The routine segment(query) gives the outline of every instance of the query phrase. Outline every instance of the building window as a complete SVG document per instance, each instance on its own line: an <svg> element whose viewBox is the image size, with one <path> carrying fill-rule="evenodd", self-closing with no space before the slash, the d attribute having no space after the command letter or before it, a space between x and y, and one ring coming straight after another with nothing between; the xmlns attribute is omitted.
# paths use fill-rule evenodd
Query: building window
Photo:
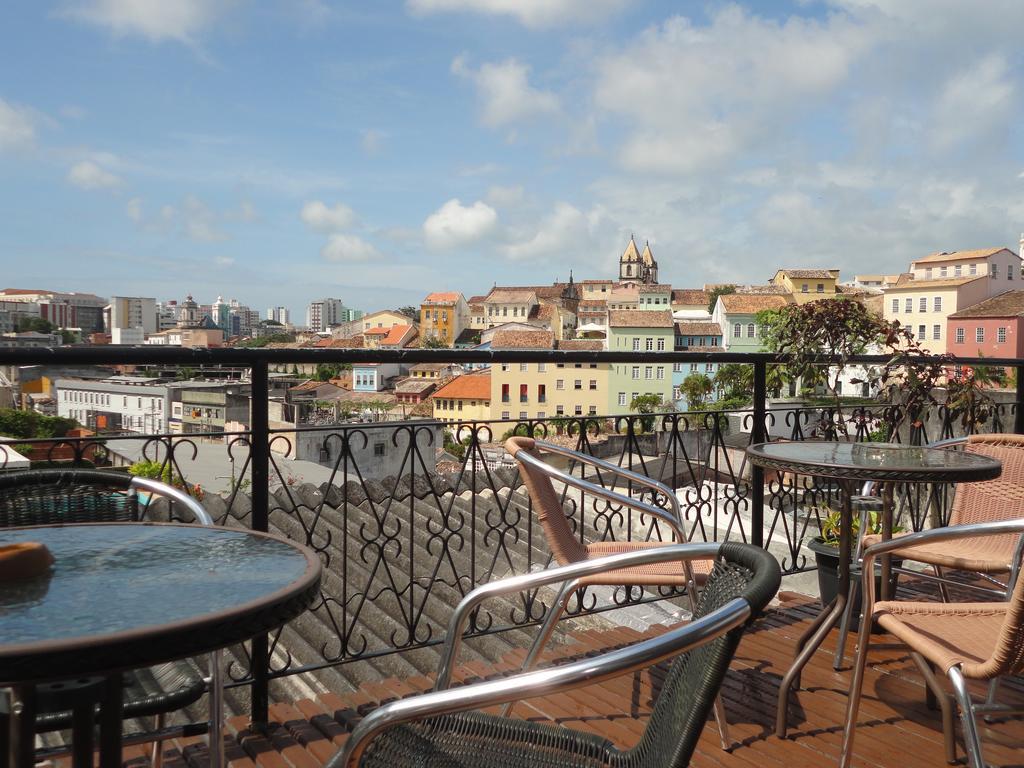
<svg viewBox="0 0 1024 768"><path fill-rule="evenodd" d="M658 381L659 380L663 380L664 378L664 366L657 366L657 370L656 372Z"/></svg>
<svg viewBox="0 0 1024 768"><path fill-rule="evenodd" d="M983 343L985 339L984 327L976 327L976 343Z"/></svg>
<svg viewBox="0 0 1024 768"><path fill-rule="evenodd" d="M955 343L959 344L963 344L965 339L965 331L963 327L957 327L955 330Z"/></svg>
<svg viewBox="0 0 1024 768"><path fill-rule="evenodd" d="M590 380L589 383L589 389L592 390L597 390L597 380Z"/></svg>
<svg viewBox="0 0 1024 768"><path fill-rule="evenodd" d="M954 270L954 276L957 277L961 277L962 275L962 265L955 265Z"/></svg>
<svg viewBox="0 0 1024 768"><path fill-rule="evenodd" d="M925 325L919 325L918 330L917 337L919 341L924 341L926 338L926 329Z"/></svg>
<svg viewBox="0 0 1024 768"><path fill-rule="evenodd" d="M524 420L528 418L528 412L526 411L520 411L519 414L519 419Z"/></svg>
<svg viewBox="0 0 1024 768"><path fill-rule="evenodd" d="M385 456L385 443L374 443L374 456Z"/></svg>
<svg viewBox="0 0 1024 768"><path fill-rule="evenodd" d="M947 277L948 271L948 267L943 265L940 269L940 277L943 278Z"/></svg>
<svg viewBox="0 0 1024 768"><path fill-rule="evenodd" d="M747 325L747 338L754 338L756 330L754 322Z"/></svg>
<svg viewBox="0 0 1024 768"><path fill-rule="evenodd" d="M520 372L528 372L528 363L520 363Z"/></svg>
<svg viewBox="0 0 1024 768"><path fill-rule="evenodd" d="M941 325L935 324L933 327L933 340L941 340Z"/></svg>
<svg viewBox="0 0 1024 768"><path fill-rule="evenodd" d="M578 416L582 415L582 405L577 404L574 408L574 413L577 417Z"/></svg>
<svg viewBox="0 0 1024 768"><path fill-rule="evenodd" d="M640 378L640 366L632 366L632 379L637 380Z"/></svg>
<svg viewBox="0 0 1024 768"><path fill-rule="evenodd" d="M969 275L973 276L977 274L977 263L973 263L969 265Z"/></svg>
<svg viewBox="0 0 1024 768"><path fill-rule="evenodd" d="M457 402L457 410L462 412L463 408L463 400L459 399Z"/></svg>
<svg viewBox="0 0 1024 768"><path fill-rule="evenodd" d="M588 409L588 415L592 416L597 414L597 407L593 405L591 405Z"/></svg>
<svg viewBox="0 0 1024 768"><path fill-rule="evenodd" d="M801 292L805 294L809 292L809 287L807 283L803 283L801 287Z"/></svg>
<svg viewBox="0 0 1024 768"><path fill-rule="evenodd" d="M556 416L563 416L564 414L564 406L562 405L557 405L556 408Z"/></svg>
<svg viewBox="0 0 1024 768"><path fill-rule="evenodd" d="M556 390L564 390L564 381L563 379L560 379L556 380Z"/></svg>
<svg viewBox="0 0 1024 768"><path fill-rule="evenodd" d="M999 327L997 330L997 342L1001 344L1006 342L1006 331L1007 331L1006 327Z"/></svg>
<svg viewBox="0 0 1024 768"><path fill-rule="evenodd" d="M925 271L926 271L926 279L932 279L933 274L933 270L931 267L927 267Z"/></svg>
<svg viewBox="0 0 1024 768"><path fill-rule="evenodd" d="M649 337L645 339L645 351L653 351L654 347L653 343L654 339Z"/></svg>
<svg viewBox="0 0 1024 768"><path fill-rule="evenodd" d="M546 363L539 363L538 366L538 372L542 373L546 372Z"/></svg>
<svg viewBox="0 0 1024 768"><path fill-rule="evenodd" d="M577 379L575 380L574 381L574 390L581 390L582 388L582 380L578 379Z"/></svg>
<svg viewBox="0 0 1024 768"><path fill-rule="evenodd" d="M626 392L618 392L618 406L626 406Z"/></svg>
<svg viewBox="0 0 1024 768"><path fill-rule="evenodd" d="M504 420L509 420L510 418L510 412L508 411L502 411L501 414L501 419Z"/></svg>
<svg viewBox="0 0 1024 768"><path fill-rule="evenodd" d="M894 314L899 312L899 299L893 298L891 302L891 310Z"/></svg>
<svg viewBox="0 0 1024 768"><path fill-rule="evenodd" d="M632 346L633 351L639 351L640 349L640 340L638 337L634 337L632 341L633 341Z"/></svg>
<svg viewBox="0 0 1024 768"><path fill-rule="evenodd" d="M546 403L546 385L542 384L538 384L538 403Z"/></svg>
<svg viewBox="0 0 1024 768"><path fill-rule="evenodd" d="M942 312L942 296L936 296L933 300L933 312Z"/></svg>
<svg viewBox="0 0 1024 768"><path fill-rule="evenodd" d="M740 323L734 323L733 328L733 338L740 338L742 331L742 327Z"/></svg>
<svg viewBox="0 0 1024 768"><path fill-rule="evenodd" d="M690 366L690 372L692 373L696 373L697 371L697 363L691 363Z"/></svg>
<svg viewBox="0 0 1024 768"><path fill-rule="evenodd" d="M647 380L653 380L653 366L645 366L644 377Z"/></svg>
<svg viewBox="0 0 1024 768"><path fill-rule="evenodd" d="M528 402L528 384L520 384L520 390L519 399L520 403L524 403Z"/></svg>
<svg viewBox="0 0 1024 768"><path fill-rule="evenodd" d="M820 294L820 293L824 293L824 284L820 283L819 282L816 286L816 292Z"/></svg>
<svg viewBox="0 0 1024 768"><path fill-rule="evenodd" d="M705 372L708 373L712 373L714 368L714 364L712 363L706 363L705 366Z"/></svg>
<svg viewBox="0 0 1024 768"><path fill-rule="evenodd" d="M1014 279L1012 265L1007 265L1007 279L1012 281Z"/></svg>
<svg viewBox="0 0 1024 768"><path fill-rule="evenodd" d="M927 297L920 297L919 302L919 312L927 312Z"/></svg>
<svg viewBox="0 0 1024 768"><path fill-rule="evenodd" d="M913 313L913 298L905 298L905 313Z"/></svg>
<svg viewBox="0 0 1024 768"><path fill-rule="evenodd" d="M673 371L679 373L677 372L682 372L682 363L674 363L673 366Z"/></svg>
<svg viewBox="0 0 1024 768"><path fill-rule="evenodd" d="M660 337L657 341L657 350L660 351L664 351L665 349L665 339Z"/></svg>
<svg viewBox="0 0 1024 768"><path fill-rule="evenodd" d="M539 419L543 419L546 417L546 413L543 411L538 411L537 414L537 418Z"/></svg>
<svg viewBox="0 0 1024 768"><path fill-rule="evenodd" d="M998 264L993 263L991 266L991 277L994 279L998 277Z"/></svg>
<svg viewBox="0 0 1024 768"><path fill-rule="evenodd" d="M509 384L502 384L501 393L501 400L504 404L510 402Z"/></svg>
<svg viewBox="0 0 1024 768"><path fill-rule="evenodd" d="M509 366L506 362L501 364L501 369L503 372L507 372L509 370Z"/></svg>

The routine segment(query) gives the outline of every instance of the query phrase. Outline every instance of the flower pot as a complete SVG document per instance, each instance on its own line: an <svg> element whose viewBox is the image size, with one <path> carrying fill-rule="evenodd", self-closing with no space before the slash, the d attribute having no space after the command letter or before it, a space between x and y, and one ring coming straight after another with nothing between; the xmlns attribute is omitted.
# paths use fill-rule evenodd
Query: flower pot
<svg viewBox="0 0 1024 768"><path fill-rule="evenodd" d="M823 608L831 603L836 597L840 588L839 579L839 555L838 548L824 543L822 538L818 537L807 542L807 546L815 555L820 598ZM853 616L859 617L861 612L861 590L858 590L853 605ZM895 594L898 574L895 570L890 572L890 595ZM876 600L881 591L881 573L876 569L875 580L875 590ZM855 632L859 630L859 621L850 621L849 631ZM892 563L893 567L901 565L903 561L893 558Z"/></svg>

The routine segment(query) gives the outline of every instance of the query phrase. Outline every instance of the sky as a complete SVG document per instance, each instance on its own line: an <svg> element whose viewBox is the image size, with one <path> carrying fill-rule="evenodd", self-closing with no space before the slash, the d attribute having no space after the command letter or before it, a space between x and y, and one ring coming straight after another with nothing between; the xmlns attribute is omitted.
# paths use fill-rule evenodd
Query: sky
<svg viewBox="0 0 1024 768"><path fill-rule="evenodd" d="M1017 0L805 0L738 3L632 0L5 0L0 16L0 286L54 289L210 302L220 294L260 310L284 304L300 322L308 301L330 295L367 311L416 303L432 290L484 293L490 286L613 277L629 236L651 243L663 281L684 288L711 282L764 282L780 267L839 267L845 274L897 271L930 252L1017 245L1024 226L1023 2Z"/></svg>

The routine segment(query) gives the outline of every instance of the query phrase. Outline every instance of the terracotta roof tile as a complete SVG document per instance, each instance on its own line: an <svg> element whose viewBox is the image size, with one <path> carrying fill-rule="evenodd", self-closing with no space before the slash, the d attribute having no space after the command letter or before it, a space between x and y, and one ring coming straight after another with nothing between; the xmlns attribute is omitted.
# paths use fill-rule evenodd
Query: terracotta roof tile
<svg viewBox="0 0 1024 768"><path fill-rule="evenodd" d="M671 285L667 284L642 284L638 286L638 293L666 293L671 292Z"/></svg>
<svg viewBox="0 0 1024 768"><path fill-rule="evenodd" d="M765 310L779 309L789 303L783 296L775 294L726 294L719 297L726 312L741 314L753 314Z"/></svg>
<svg viewBox="0 0 1024 768"><path fill-rule="evenodd" d="M1008 317L1024 315L1024 290L1015 290L1006 292L964 309L950 315L949 318L974 318L997 317Z"/></svg>
<svg viewBox="0 0 1024 768"><path fill-rule="evenodd" d="M450 398L472 399L490 401L491 395L491 376L489 371L461 375L454 378L439 388L431 395L431 399Z"/></svg>
<svg viewBox="0 0 1024 768"><path fill-rule="evenodd" d="M672 291L672 295L671 300L673 304L693 305L706 306L709 300L710 295L707 291L700 289L677 289Z"/></svg>
<svg viewBox="0 0 1024 768"><path fill-rule="evenodd" d="M491 340L491 349L551 349L553 345L553 334L549 331L539 329L535 331L511 330L499 330L494 333Z"/></svg>
<svg viewBox="0 0 1024 768"><path fill-rule="evenodd" d="M723 334L720 324L711 322L679 322L675 324L675 335L698 336L720 336Z"/></svg>
<svg viewBox="0 0 1024 768"><path fill-rule="evenodd" d="M673 328L672 312L668 310L610 310L609 315L609 327L628 327Z"/></svg>
<svg viewBox="0 0 1024 768"><path fill-rule="evenodd" d="M427 295L423 302L425 304L429 303L440 304L456 304L461 296L460 292L435 292Z"/></svg>
<svg viewBox="0 0 1024 768"><path fill-rule="evenodd" d="M386 336L390 332L390 328L377 327L371 328L364 331L364 335L382 335Z"/></svg>
<svg viewBox="0 0 1024 768"><path fill-rule="evenodd" d="M529 288L502 288L494 287L485 300L486 303L496 304L515 303L529 303L535 301L537 297L536 291Z"/></svg>
<svg viewBox="0 0 1024 768"><path fill-rule="evenodd" d="M781 269L777 272L786 275L791 278L806 279L827 279L835 277L828 269Z"/></svg>
<svg viewBox="0 0 1024 768"><path fill-rule="evenodd" d="M604 348L604 342L596 339L575 339L571 340L558 341L558 349L563 350L588 351L602 351Z"/></svg>
<svg viewBox="0 0 1024 768"><path fill-rule="evenodd" d="M409 378L395 386L395 390L396 394L422 394L434 388L437 384L435 380Z"/></svg>
<svg viewBox="0 0 1024 768"><path fill-rule="evenodd" d="M395 325L390 328L386 337L381 342L382 345L399 345L413 327L409 325Z"/></svg>
<svg viewBox="0 0 1024 768"><path fill-rule="evenodd" d="M443 370L452 366L450 363L420 363L410 366L409 371L432 371L434 372Z"/></svg>
<svg viewBox="0 0 1024 768"><path fill-rule="evenodd" d="M913 275L909 273L901 274L895 286L890 287L889 290L895 289L899 290L918 289L926 290L935 288L956 287L977 280L985 280L989 279L987 275L972 277L968 277L941 279L915 279Z"/></svg>
<svg viewBox="0 0 1024 768"><path fill-rule="evenodd" d="M931 263L971 259L982 259L1008 249L1001 247L996 248L980 249L966 251L934 253L919 259L914 260L911 264Z"/></svg>

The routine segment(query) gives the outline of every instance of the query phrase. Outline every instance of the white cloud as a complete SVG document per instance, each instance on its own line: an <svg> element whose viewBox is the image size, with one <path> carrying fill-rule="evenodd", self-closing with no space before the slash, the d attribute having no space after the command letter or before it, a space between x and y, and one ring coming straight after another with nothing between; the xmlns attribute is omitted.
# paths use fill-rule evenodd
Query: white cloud
<svg viewBox="0 0 1024 768"><path fill-rule="evenodd" d="M196 35L215 20L231 2L227 0L81 0L67 3L60 13L64 16L105 28L119 36L138 35L152 42L171 40L188 43L193 42Z"/></svg>
<svg viewBox="0 0 1024 768"><path fill-rule="evenodd" d="M361 142L362 148L365 153L369 155L375 155L381 150L384 138L384 134L381 131L373 129L368 129L363 132Z"/></svg>
<svg viewBox="0 0 1024 768"><path fill-rule="evenodd" d="M131 199L127 202L125 210L130 220L138 224L143 222L144 217L143 208L143 202L141 198L136 197Z"/></svg>
<svg viewBox="0 0 1024 768"><path fill-rule="evenodd" d="M225 256L218 256L214 258L214 262L217 266L222 267L229 267L235 265L235 260L233 257Z"/></svg>
<svg viewBox="0 0 1024 768"><path fill-rule="evenodd" d="M336 232L349 228L356 220L355 212L349 207L341 203L335 203L332 207L319 200L314 200L306 203L301 210L300 217L309 228L321 232Z"/></svg>
<svg viewBox="0 0 1024 768"><path fill-rule="evenodd" d="M1005 58L998 54L991 54L951 77L945 84L937 101L932 126L932 140L937 149L945 149L966 140L983 136L1000 127L1004 127L1014 103L1014 86Z"/></svg>
<svg viewBox="0 0 1024 768"><path fill-rule="evenodd" d="M521 185L511 186L500 186L496 185L489 188L486 198L488 202L494 205L503 207L508 206L513 206L518 204L524 199L524 190Z"/></svg>
<svg viewBox="0 0 1024 768"><path fill-rule="evenodd" d="M599 20L631 4L631 0L407 0L407 6L412 13L421 15L445 12L469 12L488 15L511 16L524 25L532 28L545 27L571 23L588 23Z"/></svg>
<svg viewBox="0 0 1024 768"><path fill-rule="evenodd" d="M423 230L428 247L435 250L444 250L466 245L478 241L493 231L498 224L498 215L494 208L481 201L477 201L468 206L463 206L459 199L451 199L424 221Z"/></svg>
<svg viewBox="0 0 1024 768"><path fill-rule="evenodd" d="M15 105L0 98L0 151L18 148L31 145L35 136L35 122L31 109Z"/></svg>
<svg viewBox="0 0 1024 768"><path fill-rule="evenodd" d="M85 160L74 164L69 171L67 177L68 182L82 189L88 190L109 189L118 187L123 184L123 179L104 169L93 161Z"/></svg>
<svg viewBox="0 0 1024 768"><path fill-rule="evenodd" d="M482 103L482 122L491 127L500 127L538 115L557 113L559 109L559 101L554 93L533 88L528 81L529 67L512 58L499 63L485 63L474 71L461 56L453 60L451 67L452 72L473 82Z"/></svg>
<svg viewBox="0 0 1024 768"><path fill-rule="evenodd" d="M564 202L557 202L553 212L544 219L535 233L517 242L511 243L503 248L505 254L512 260L521 261L552 257L564 257L568 253L577 254L581 249L586 250L587 244L592 242L590 227L598 222L599 215L595 213L589 216L571 204Z"/></svg>
<svg viewBox="0 0 1024 768"><path fill-rule="evenodd" d="M216 242L226 240L228 235L219 228L217 214L197 197L189 195L184 200L181 212L181 220L184 233L191 239L202 242Z"/></svg>
<svg viewBox="0 0 1024 768"><path fill-rule="evenodd" d="M333 234L321 250L321 255L325 260L333 262L363 262L381 258L382 254L377 248L370 243L357 236L348 234Z"/></svg>

